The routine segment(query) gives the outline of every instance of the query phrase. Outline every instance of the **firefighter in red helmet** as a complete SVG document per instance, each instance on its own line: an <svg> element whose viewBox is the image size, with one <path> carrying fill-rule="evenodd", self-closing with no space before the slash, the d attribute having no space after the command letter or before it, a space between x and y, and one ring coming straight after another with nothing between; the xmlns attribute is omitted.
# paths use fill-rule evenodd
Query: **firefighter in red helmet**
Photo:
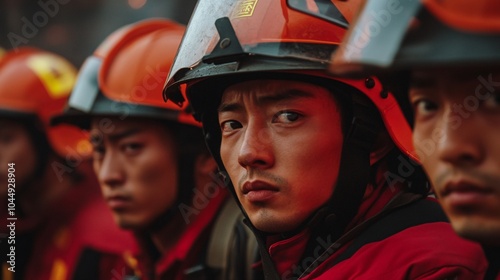
<svg viewBox="0 0 500 280"><path fill-rule="evenodd" d="M0 177L3 182L0 195L3 207L1 217L11 226L2 230L2 262L2 279L71 279L74 271L81 267L89 273L106 274L104 278L112 276L112 270L125 267L122 255L126 250L134 250L134 242L131 235L112 224L112 217L100 197L98 188L88 160L91 149L86 134L70 126L49 127L50 117L61 112L76 79L76 69L64 58L49 52L33 48L20 48L6 52L0 60L0 162L3 167L0 172ZM92 252L95 262L86 263L83 257ZM99 216L88 215L97 212Z"/></svg>
<svg viewBox="0 0 500 280"><path fill-rule="evenodd" d="M296 0L266 1L201 1L191 19L164 89L164 98L181 105L187 99L192 106L195 117L203 123L206 142L217 162L221 173L229 178L231 190L259 242L263 270L266 279L437 279L454 278L473 279L485 270L486 262L479 246L455 236L438 204L426 197L429 191L425 176L415 162L409 126L394 97L377 78L345 79L328 76L326 70L331 52L339 45L360 1L300 1Z"/></svg>
<svg viewBox="0 0 500 280"><path fill-rule="evenodd" d="M89 131L93 149L94 170L99 180L102 193L118 225L135 233L141 247L134 273L142 279L249 279L246 274L250 269L252 259L246 260L248 234L241 230L243 226L232 213L237 207L227 194L227 190L215 175L216 165L206 149L199 123L188 112L188 105L180 108L174 104L165 104L161 97L162 88L185 28L181 25L165 19L149 19L125 26L110 34L86 61L80 72L77 84L71 95L65 114L53 119L54 123L64 122L76 125ZM216 218L229 210L235 219L224 219L218 225L214 225ZM233 245L241 251L232 250L234 255L229 252Z"/></svg>
<svg viewBox="0 0 500 280"><path fill-rule="evenodd" d="M389 1L368 1L345 44L335 53L331 69L337 73L362 75L368 73L379 73L386 76L399 76L402 72L409 77L409 91L402 92L401 104L413 119L413 141L423 167L429 177L437 196L455 231L458 235L481 243L490 262L486 279L500 279L500 198L500 151L497 143L500 133L497 125L500 120L499 100L500 58L498 50L500 43L500 3L496 1L442 1L429 0L425 1L402 1L398 6L399 13L391 15L391 20L376 35L365 32L373 14L386 14Z"/></svg>

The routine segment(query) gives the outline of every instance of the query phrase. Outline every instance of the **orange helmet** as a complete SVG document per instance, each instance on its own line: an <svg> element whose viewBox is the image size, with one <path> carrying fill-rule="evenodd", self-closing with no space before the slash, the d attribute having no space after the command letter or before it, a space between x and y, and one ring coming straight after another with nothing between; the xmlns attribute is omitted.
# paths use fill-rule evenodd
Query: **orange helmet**
<svg viewBox="0 0 500 280"><path fill-rule="evenodd" d="M271 1L242 1L223 0L216 3L209 1L200 1L192 18L169 75L164 91L164 98L173 101L181 107L185 99L185 86L196 117L200 119L206 103L206 98L214 98L204 91L204 96L194 96L194 87L202 88L204 82L210 82L221 77L222 81L216 81L221 86L227 86L227 76L235 77L261 74L269 78L269 73L292 72L315 76L314 70L325 70L332 52L341 42L349 22L359 7L359 1L295 1L291 0ZM411 129L392 95L384 90L379 80L373 77L368 80L355 80L333 79L354 87L366 95L380 112L387 129L397 146L413 160L417 160L411 139Z"/></svg>
<svg viewBox="0 0 500 280"><path fill-rule="evenodd" d="M386 70L393 70L424 67L449 66L479 66L484 67L500 65L500 54L498 50L500 46L500 2L493 0L480 0L476 1L458 0L441 0L399 1L396 6L392 0L368 0L346 39L339 49L332 57L331 72L341 74L377 73Z"/></svg>
<svg viewBox="0 0 500 280"><path fill-rule="evenodd" d="M221 133L217 118L217 109L223 92L229 85L250 79L272 79L299 80L322 85L337 92L343 92L345 111L351 113L343 119L347 127L344 141L340 174L356 174L356 176L343 175L339 178L329 205L338 218L338 229L343 229L356 213L368 182L370 167L369 156L379 123L373 123L381 117L392 138L403 154L414 159L410 128L393 95L385 90L378 78L370 77L363 79L342 79L326 75L326 70L331 54L340 43L360 1L256 0L200 0L192 16L164 89L164 98L172 101L181 106L187 97L197 119L202 121L207 143L222 172L225 172L220 156Z"/></svg>
<svg viewBox="0 0 500 280"><path fill-rule="evenodd" d="M162 19L149 19L125 26L112 33L106 39L84 63L80 71L77 82L69 100L65 113L53 119L53 124L68 122L88 129L90 116L118 116L122 119L128 116L164 119L191 125L201 126L187 111L187 106L180 108L172 104L166 104L161 98L160 93L174 57L175 53L186 27L171 21Z"/></svg>
<svg viewBox="0 0 500 280"><path fill-rule="evenodd" d="M165 120L168 126L175 132L172 136L176 139L179 180L178 203L189 203L193 193L194 183L193 166L197 156L205 151L200 125L188 111L187 104L181 108L174 104L165 104L161 97L162 88L185 29L183 25L164 19L148 19L122 27L108 36L85 62L80 71L77 82L63 114L54 118L51 124L70 123L86 129L90 128L91 117L102 117L113 116L123 119L129 117ZM163 225L177 208L173 207L168 209L149 226L155 227Z"/></svg>
<svg viewBox="0 0 500 280"><path fill-rule="evenodd" d="M33 48L19 48L6 52L0 60L0 116L9 117L25 117L29 116L36 117L41 124L51 147L61 157L76 156L86 157L90 154L91 150L87 135L76 128L70 126L50 127L49 122L51 117L61 112L68 98L76 78L76 68L65 59L53 53Z"/></svg>

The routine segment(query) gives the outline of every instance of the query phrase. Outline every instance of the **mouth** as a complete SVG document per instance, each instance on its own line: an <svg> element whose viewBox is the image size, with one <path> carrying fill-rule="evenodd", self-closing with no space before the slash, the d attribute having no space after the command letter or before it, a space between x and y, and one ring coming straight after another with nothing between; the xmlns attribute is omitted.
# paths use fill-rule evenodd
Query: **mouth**
<svg viewBox="0 0 500 280"><path fill-rule="evenodd" d="M112 195L105 198L110 209L114 211L118 211L123 210L129 207L131 203L132 199L130 197L121 195Z"/></svg>
<svg viewBox="0 0 500 280"><path fill-rule="evenodd" d="M483 204L486 199L493 194L493 190L484 185L477 182L472 181L468 180L461 180L457 181L453 181L449 182L445 185L441 194L441 198L445 201L451 206L457 208L469 208L475 206L479 206Z"/></svg>
<svg viewBox="0 0 500 280"><path fill-rule="evenodd" d="M241 190L245 198L249 201L253 203L259 203L264 202L270 200L279 192L279 188L277 187L262 181L252 181L250 182L245 182Z"/></svg>

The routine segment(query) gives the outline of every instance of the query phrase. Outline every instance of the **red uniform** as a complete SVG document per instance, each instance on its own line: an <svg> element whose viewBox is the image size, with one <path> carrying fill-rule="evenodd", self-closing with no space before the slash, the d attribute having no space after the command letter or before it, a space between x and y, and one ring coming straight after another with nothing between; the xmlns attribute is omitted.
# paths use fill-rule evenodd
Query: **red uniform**
<svg viewBox="0 0 500 280"><path fill-rule="evenodd" d="M118 279L126 265L123 255L126 251L134 252L136 247L135 242L131 234L118 228L114 222L109 210L103 201L95 180L91 177L86 176L84 180L71 188L55 203L48 210L41 223L30 229L23 229L23 219L18 218L17 223L15 249L16 259L15 274L7 270L11 266L3 261L3 274L1 279L35 279L39 280L90 279ZM7 255L2 253L2 259Z"/></svg>
<svg viewBox="0 0 500 280"><path fill-rule="evenodd" d="M289 277L302 274L299 279L483 279L488 265L480 245L457 236L452 229L437 202L432 199L419 199L389 212L367 226L362 225L371 218L376 217L388 202L402 192L389 188L383 188L381 184L369 198L365 199L354 222L350 227L350 231L330 246L326 245L328 240L317 240L317 249L310 258L301 258L309 239L310 227L288 239L268 243L269 253L282 279L294 279ZM353 229L357 226L363 229L359 232ZM320 261L320 265L315 265L313 261Z"/></svg>
<svg viewBox="0 0 500 280"><path fill-rule="evenodd" d="M141 279L160 280L203 279L208 272L204 269L205 255L207 248L213 223L227 197L227 191L221 191L218 195L210 200L207 205L198 212L193 212L193 214L189 215L190 221L180 238L170 250L162 254L157 261L153 263L149 254L146 249L146 245L142 246L141 253L137 256L138 264L137 270Z"/></svg>

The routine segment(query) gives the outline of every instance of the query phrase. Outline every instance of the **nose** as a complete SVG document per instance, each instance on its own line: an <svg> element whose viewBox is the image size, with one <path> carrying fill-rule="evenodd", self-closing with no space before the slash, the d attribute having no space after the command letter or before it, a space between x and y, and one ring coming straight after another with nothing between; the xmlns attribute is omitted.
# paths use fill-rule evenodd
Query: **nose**
<svg viewBox="0 0 500 280"><path fill-rule="evenodd" d="M478 122L474 121L474 111L467 119L461 116L450 112L441 120L441 125L437 127L443 134L440 142L438 140L437 151L440 160L451 164L458 167L470 166L477 165L483 161L485 153L481 140L482 134L477 132L483 131L477 128Z"/></svg>
<svg viewBox="0 0 500 280"><path fill-rule="evenodd" d="M273 140L268 130L265 127L249 124L245 130L238 154L238 161L241 166L245 167L265 169L274 165Z"/></svg>
<svg viewBox="0 0 500 280"><path fill-rule="evenodd" d="M98 174L98 179L102 187L109 187L114 188L123 184L124 180L124 175L121 169L120 163L118 158L108 151L103 157L101 161L94 161L94 166L97 176Z"/></svg>

